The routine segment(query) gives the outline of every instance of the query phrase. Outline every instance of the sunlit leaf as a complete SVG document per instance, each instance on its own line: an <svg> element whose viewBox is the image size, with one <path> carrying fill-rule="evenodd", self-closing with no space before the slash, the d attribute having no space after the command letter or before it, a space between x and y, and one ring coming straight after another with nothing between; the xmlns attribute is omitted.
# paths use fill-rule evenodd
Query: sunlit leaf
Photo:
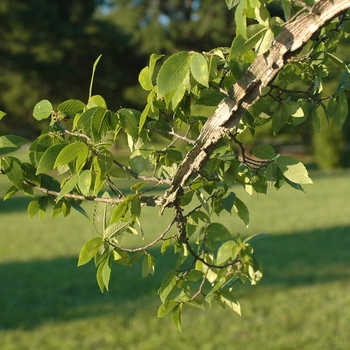
<svg viewBox="0 0 350 350"><path fill-rule="evenodd" d="M76 173L70 177L65 183L62 188L58 197L57 196L57 201L58 201L63 198L66 194L73 190L74 188L77 184L79 180L79 173Z"/></svg>
<svg viewBox="0 0 350 350"><path fill-rule="evenodd" d="M102 237L98 236L93 238L92 238L84 244L79 254L78 265L79 266L83 265L87 263L96 255L100 248L102 244Z"/></svg>
<svg viewBox="0 0 350 350"><path fill-rule="evenodd" d="M43 100L41 101L35 105L33 112L33 115L35 119L40 121L41 120L46 119L51 116L51 115L53 111L53 107L51 103L47 100Z"/></svg>
<svg viewBox="0 0 350 350"><path fill-rule="evenodd" d="M276 158L276 164L286 178L295 183L300 184L309 184L313 183L311 179L308 175L308 171L302 163L296 159L290 156L280 156Z"/></svg>
<svg viewBox="0 0 350 350"><path fill-rule="evenodd" d="M227 6L229 10L230 10L238 4L241 0L225 0Z"/></svg>
<svg viewBox="0 0 350 350"><path fill-rule="evenodd" d="M2 168L6 176L11 183L19 189L23 189L23 179L24 181L23 174L21 164L21 163L17 158L13 157L5 157L1 159Z"/></svg>
<svg viewBox="0 0 350 350"><path fill-rule="evenodd" d="M195 80L205 87L208 87L209 77L208 65L207 61L202 54L198 53L194 53L191 57L190 66L191 73Z"/></svg>
<svg viewBox="0 0 350 350"><path fill-rule="evenodd" d="M40 159L37 171L36 173L38 174L47 172L54 169L54 166L57 158L60 153L66 146L66 144L57 144L53 146L46 150Z"/></svg>
<svg viewBox="0 0 350 350"><path fill-rule="evenodd" d="M78 164L77 165L77 170L79 170L83 164L84 164L87 157L89 151L87 146L84 142L78 141L77 142L73 142L69 144L64 148L62 149L56 159L54 166L54 168L56 168L65 164L67 164L76 159L79 157L82 161Z"/></svg>
<svg viewBox="0 0 350 350"><path fill-rule="evenodd" d="M22 137L14 135L5 135L0 137L0 155L6 154L18 150L20 147L29 142L30 141Z"/></svg>
<svg viewBox="0 0 350 350"><path fill-rule="evenodd" d="M169 57L164 63L160 69L157 78L158 93L159 97L162 97L174 90L183 82L188 72L190 67L191 55L187 52L183 51L175 54Z"/></svg>

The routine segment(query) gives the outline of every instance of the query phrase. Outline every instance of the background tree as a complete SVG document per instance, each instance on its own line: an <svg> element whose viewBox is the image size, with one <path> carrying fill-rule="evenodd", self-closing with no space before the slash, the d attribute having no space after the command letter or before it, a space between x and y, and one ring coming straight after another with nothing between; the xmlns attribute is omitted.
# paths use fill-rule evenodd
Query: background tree
<svg viewBox="0 0 350 350"><path fill-rule="evenodd" d="M87 216L81 205L84 201L94 201L92 221L97 233L81 249L78 265L83 265L94 259L97 270L97 281L101 291L108 289L111 270L114 262L130 266L142 258L142 277L153 274L156 263L148 248L161 243L161 253L172 249L176 260L173 267L165 275L158 292L162 303L157 316L162 317L170 313L173 323L181 330L181 312L184 305L201 308L215 301L240 313L240 306L235 297L235 284L239 280L256 284L262 278L262 268L253 255L252 241L264 234L243 239L215 220L223 211L236 212L245 224L249 225L249 210L236 195L233 186L237 182L249 193L265 193L286 183L299 191L312 182L304 165L292 157L278 154L271 145L258 145L249 156L238 137L245 132L251 132L270 121L273 133L278 133L285 124L298 125L311 118L319 125L319 110L323 110L327 119L332 120L338 128L342 127L349 112L345 91L349 89L350 73L346 64L335 55L339 40L350 32L348 1L321 0L311 5L282 1L286 23L280 17L271 17L263 1L225 1L230 9L235 7L236 35L230 48L215 48L207 52L181 51L164 60L158 72L154 69L163 56L153 54L139 76L140 85L148 93L146 107L141 111L124 107L113 113L100 95L93 95L91 82L87 103L74 99L65 100L55 108L47 99L35 105L33 115L36 120L49 120L50 124L29 148L30 164L11 156L2 156L1 171L13 185L4 196L5 200L20 190L33 197L28 208L29 215L42 217L52 204L54 217L61 213L66 217L72 207ZM151 242L142 243L136 249L123 246L122 236L142 232L140 216L144 206L158 207L161 214L170 209L175 214L168 226ZM327 66L330 60L344 69L339 84L330 95L318 97L324 79L329 74ZM123 163L109 149L122 132L128 139L128 163ZM21 147L27 140L17 136L1 136L0 151L4 155ZM217 106L211 118L192 114L193 105ZM130 177L136 180L127 194L118 187L118 178ZM159 146L152 141L157 134L168 140L167 146ZM297 91L292 87L301 82L307 88ZM162 195L153 191L161 185L165 187ZM62 176L58 179L50 175L54 169ZM94 75L99 58L92 67ZM248 18L254 20L249 26Z"/></svg>
<svg viewBox="0 0 350 350"><path fill-rule="evenodd" d="M95 19L94 14L97 7L102 5L103 1L90 0L84 1L79 0L67 1L55 0L48 3L35 0L25 1L18 0L12 1L3 0L0 5L0 18L2 25L0 29L0 71L0 108L7 111L10 117L6 123L1 123L2 130L6 130L26 136L37 135L40 126L30 118L32 107L39 99L49 98L55 103L70 96L79 99L86 99L86 86L88 86L91 67L97 56L102 52L105 56L99 67L101 75L95 85L96 89L101 89L110 102L110 107L116 109L127 102L123 96L123 90L129 85L134 83L140 70L144 66L145 58L137 53L130 42L130 37L121 29L105 20Z"/></svg>
<svg viewBox="0 0 350 350"><path fill-rule="evenodd" d="M123 29L133 37L133 41L137 46L141 52L149 54L153 52L168 54L183 50L199 50L208 51L212 48L218 46L229 46L232 38L235 32L234 19L233 13L227 9L224 2L207 0L193 0L139 1L115 0L111 2L110 12L107 17Z"/></svg>

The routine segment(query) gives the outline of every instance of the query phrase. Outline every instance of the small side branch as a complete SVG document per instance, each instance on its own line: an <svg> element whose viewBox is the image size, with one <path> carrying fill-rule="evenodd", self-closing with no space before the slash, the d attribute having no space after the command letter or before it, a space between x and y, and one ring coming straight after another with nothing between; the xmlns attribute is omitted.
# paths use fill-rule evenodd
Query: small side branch
<svg viewBox="0 0 350 350"><path fill-rule="evenodd" d="M175 217L172 221L163 232L162 234L153 241L141 247L135 248L129 248L121 247L117 245L111 241L107 239L104 240L114 248L124 251L133 253L141 251L146 251L153 246L159 242L164 239L165 236L169 231L175 222Z"/></svg>

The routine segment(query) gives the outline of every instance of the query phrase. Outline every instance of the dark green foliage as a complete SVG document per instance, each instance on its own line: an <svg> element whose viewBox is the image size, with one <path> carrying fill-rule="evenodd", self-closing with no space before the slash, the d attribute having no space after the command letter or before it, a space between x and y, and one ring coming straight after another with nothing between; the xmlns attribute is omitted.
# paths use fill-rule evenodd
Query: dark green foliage
<svg viewBox="0 0 350 350"><path fill-rule="evenodd" d="M315 131L313 138L313 152L315 161L317 165L320 169L329 170L340 167L346 165L346 159L344 159L345 151L345 147L344 134L337 127L333 122L328 125L323 125L327 123L324 122L319 132Z"/></svg>
<svg viewBox="0 0 350 350"><path fill-rule="evenodd" d="M134 84L138 73L144 64L144 58L138 55L133 48L129 36L121 29L105 20L97 19L94 15L96 8L103 1L85 0L79 0L67 1L55 0L48 2L33 0L24 1L18 0L3 0L0 5L0 45L0 109L8 113L6 123L1 122L1 129L12 130L28 136L34 136L39 126L30 119L30 114L34 104L39 100L48 98L55 104L69 97L82 100L86 99L86 88L89 82L92 64L100 53L105 55L99 66L99 79L95 82L94 89L104 95L110 102L111 107L115 110L126 103L123 92L129 85Z"/></svg>

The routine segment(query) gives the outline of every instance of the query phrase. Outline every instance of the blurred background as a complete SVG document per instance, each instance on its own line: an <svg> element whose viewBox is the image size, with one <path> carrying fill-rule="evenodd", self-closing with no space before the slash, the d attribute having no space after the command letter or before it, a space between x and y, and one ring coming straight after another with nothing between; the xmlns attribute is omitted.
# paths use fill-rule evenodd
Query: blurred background
<svg viewBox="0 0 350 350"><path fill-rule="evenodd" d="M268 232L273 235L255 244L256 253L266 272L261 284L255 287L237 286L237 297L242 305L242 317L217 307L204 312L194 309L184 309L183 331L180 335L169 319L156 319L159 303L157 292L164 273L173 262L171 255L162 258L157 250L151 252L159 260L154 278L141 279L141 265L134 268L116 267L112 272L110 292L101 294L96 283L93 263L77 269L77 256L82 245L96 234L87 220L75 212L66 219L57 218L52 222L49 212L41 223L38 218L29 220L26 210L30 198L18 196L0 204L0 349L208 349L347 349L350 339L348 328L350 321L350 248L349 170L344 170L349 164L350 121L346 122L341 132L334 125L322 125L320 134L310 121L298 127L285 126L276 138L266 127L258 131L256 138L273 144L280 152L293 154L308 164L315 185L306 187L307 194L286 188L272 192L268 196L250 197L237 187L237 194L247 205L251 213L251 224L248 231L235 215L219 218L236 233L249 234ZM138 75L152 53L168 55L183 50L205 51L220 46L230 46L235 32L233 13L227 10L225 0L0 0L0 109L8 114L0 121L0 134L18 134L33 140L39 133L44 123L37 123L32 116L33 107L39 100L48 99L55 105L69 98L87 100L93 62L103 53L96 72L93 92L105 98L110 109L117 110L120 106L143 109L146 96L138 84ZM145 233L150 239L168 224L172 213L158 219L158 214L150 211L142 215ZM325 82L324 96L336 90L342 70L330 65L331 74ZM349 64L349 40L339 44L339 56ZM280 0L271 5L272 12L281 16ZM0 177L0 193L4 194L10 185ZM248 137L244 141L252 147L254 141ZM121 188L127 187L128 183L120 183ZM333 170L326 173L319 169Z"/></svg>

